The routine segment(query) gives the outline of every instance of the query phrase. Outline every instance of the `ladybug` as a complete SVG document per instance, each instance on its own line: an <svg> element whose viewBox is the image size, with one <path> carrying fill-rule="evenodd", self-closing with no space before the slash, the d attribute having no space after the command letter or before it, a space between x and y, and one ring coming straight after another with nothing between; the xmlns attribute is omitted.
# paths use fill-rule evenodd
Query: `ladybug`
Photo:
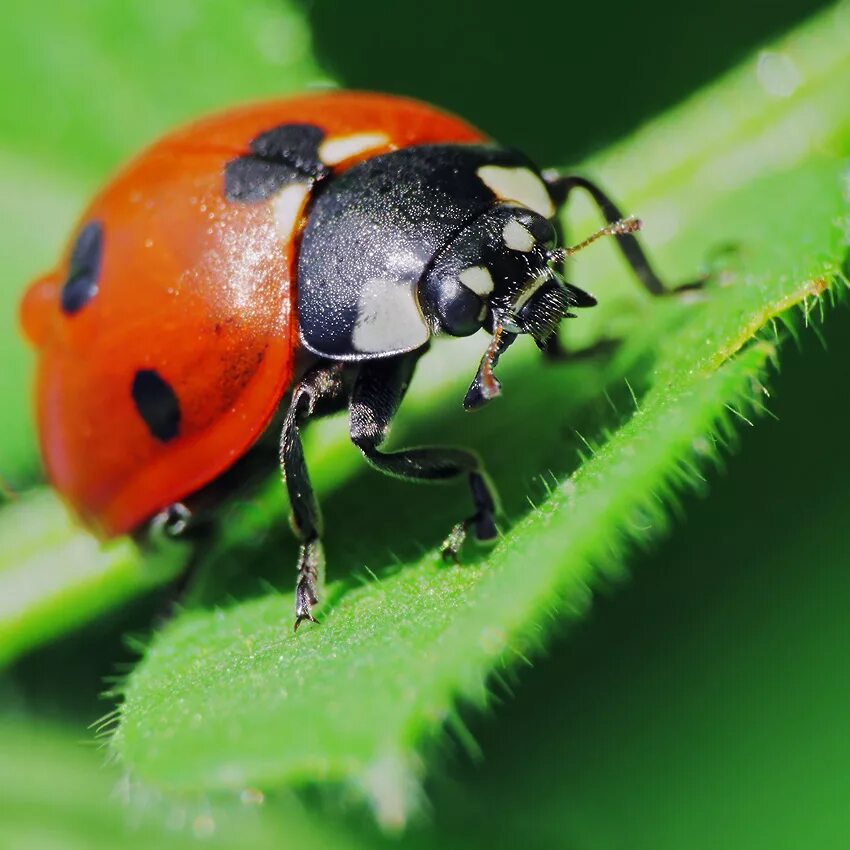
<svg viewBox="0 0 850 850"><path fill-rule="evenodd" d="M613 234L638 277L652 294L666 293L632 234L639 223L623 216L601 189L584 179L540 170L524 155L497 145L469 124L421 102L378 94L333 92L256 104L207 118L166 136L130 163L87 206L56 269L30 285L22 304L22 326L38 353L36 398L41 450L50 481L83 522L103 538L162 525L177 533L193 518L185 500L208 487L247 453L281 411L280 459L300 548L294 624L313 619L323 568L320 513L305 465L300 430L313 416L348 408L351 439L372 466L390 475L412 480L466 479L474 511L452 529L443 551L453 556L469 531L481 542L495 539L497 500L477 455L464 449L426 447L384 453L380 449L419 360L436 336L464 337L484 329L492 338L463 403L468 410L480 407L501 391L492 369L519 334L530 334L548 356L560 355L556 328L575 309L595 305L593 297L562 278L565 257L601 235ZM575 249L559 248L558 212L574 187L588 191L609 224Z"/></svg>

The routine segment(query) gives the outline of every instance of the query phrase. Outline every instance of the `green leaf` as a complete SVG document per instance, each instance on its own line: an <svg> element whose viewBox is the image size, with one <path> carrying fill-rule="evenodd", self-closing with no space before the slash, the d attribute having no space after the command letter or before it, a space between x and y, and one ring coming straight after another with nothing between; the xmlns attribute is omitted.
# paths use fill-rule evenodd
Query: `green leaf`
<svg viewBox="0 0 850 850"><path fill-rule="evenodd" d="M850 796L850 738L845 734L850 685L847 676L847 612L850 608L846 518L850 502L850 446L830 437L845 431L849 404L835 393L845 364L850 362L850 313L843 304L825 321L826 349L814 335L801 337L801 351L782 351L782 372L772 389L771 410L777 417L741 434L741 452L712 484L710 498L686 498L687 521L662 546L632 562L633 578L624 592L603 594L586 620L547 647L547 654L512 679L510 696L485 716L467 714L471 730L484 753L480 761L453 757L428 787L435 822L424 828L415 847L519 846L651 850L843 848L850 830L850 810L839 802Z"/></svg>
<svg viewBox="0 0 850 850"><path fill-rule="evenodd" d="M576 324L576 340L628 330L627 341L612 361L549 371L533 362L529 347L506 357L502 374L506 399L461 424L452 417L472 368L463 373L454 343L430 356L431 386L412 400L401 426L405 439L420 439L429 425L482 446L514 520L492 554L447 568L433 551L418 557L408 538L449 526L461 502L388 486L365 502L342 489L329 500L329 548L342 569L378 575L357 587L340 580L331 588L321 627L290 633L291 595L270 594L220 610L185 612L157 636L127 684L114 750L137 777L158 787L181 791L326 780L349 781L370 798L384 824L403 823L416 794L423 745L454 719L458 699L485 703L489 678L541 646L556 616L580 615L602 578L621 575L627 549L661 533L681 487L695 485L720 448L767 403L764 383L777 351L780 323L793 328L795 307L801 307L806 325L840 277L848 243L850 124L845 98L850 82L849 25L846 9L823 16L587 167L648 221L647 235L664 267L690 276L712 248L733 242L740 248L731 268L721 268L705 297L659 300L623 293L624 268L599 248L578 257L575 280L607 298L594 319ZM239 545L240 530L284 521L281 510L243 524L238 510L227 540ZM274 539L265 541L253 557L268 566L280 559ZM387 534L401 554L389 557L377 534ZM578 423L587 437L565 438L564 431ZM589 230L587 216L578 224L571 218L572 233ZM544 473L542 484L528 485L534 472ZM574 450L582 445L583 461L575 467Z"/></svg>

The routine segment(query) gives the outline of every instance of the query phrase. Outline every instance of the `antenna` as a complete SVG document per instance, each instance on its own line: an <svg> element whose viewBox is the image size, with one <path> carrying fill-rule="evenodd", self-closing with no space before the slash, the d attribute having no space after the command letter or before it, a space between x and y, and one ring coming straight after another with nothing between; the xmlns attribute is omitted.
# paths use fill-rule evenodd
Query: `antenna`
<svg viewBox="0 0 850 850"><path fill-rule="evenodd" d="M573 246L555 249L547 254L552 262L561 262L577 253L603 237L608 236L619 236L631 234L641 229L641 220L633 216L628 216L605 226L594 233L583 241Z"/></svg>

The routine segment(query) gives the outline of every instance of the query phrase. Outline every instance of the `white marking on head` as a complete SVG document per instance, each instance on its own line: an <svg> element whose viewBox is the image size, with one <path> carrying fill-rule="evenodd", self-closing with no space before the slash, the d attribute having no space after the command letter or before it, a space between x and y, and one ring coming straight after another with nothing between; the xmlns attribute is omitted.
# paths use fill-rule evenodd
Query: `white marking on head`
<svg viewBox="0 0 850 850"><path fill-rule="evenodd" d="M369 150L387 145L390 141L385 133L361 133L346 136L334 137L329 138L322 142L318 150L319 158L325 165L330 166L336 165L350 158Z"/></svg>
<svg viewBox="0 0 850 850"><path fill-rule="evenodd" d="M531 251L535 244L535 238L528 229L515 219L511 219L505 224L502 234L503 240L507 248L524 253Z"/></svg>
<svg viewBox="0 0 850 850"><path fill-rule="evenodd" d="M276 231L281 238L288 241L295 231L311 188L309 184L297 183L286 186L273 196L272 204Z"/></svg>
<svg viewBox="0 0 850 850"><path fill-rule="evenodd" d="M430 330L419 309L415 294L415 286L393 280L373 279L366 283L360 295L357 307L357 315L352 337L353 346L361 353L379 354L418 348L426 343L430 336Z"/></svg>
<svg viewBox="0 0 850 850"><path fill-rule="evenodd" d="M480 265L467 268L458 275L458 279L463 286L480 296L485 296L490 294L494 289L494 282L490 273L486 267Z"/></svg>
<svg viewBox="0 0 850 850"><path fill-rule="evenodd" d="M501 201L511 201L522 205L547 218L551 218L556 212L545 185L540 178L529 169L524 167L507 167L492 165L484 165L477 170L477 174L484 184L493 191Z"/></svg>

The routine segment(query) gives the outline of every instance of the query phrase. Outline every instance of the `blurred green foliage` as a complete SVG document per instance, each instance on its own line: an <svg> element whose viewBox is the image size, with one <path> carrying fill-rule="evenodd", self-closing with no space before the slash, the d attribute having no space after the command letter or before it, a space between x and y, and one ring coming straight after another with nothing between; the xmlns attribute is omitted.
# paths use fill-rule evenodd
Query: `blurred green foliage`
<svg viewBox="0 0 850 850"><path fill-rule="evenodd" d="M429 0L426 15L418 4L368 0L344 4L333 0L302 0L311 25L316 53L323 66L350 87L391 91L419 97L466 116L505 144L515 146L542 162L561 166L582 159L630 132L650 116L671 107L745 58L751 51L828 4L814 0L761 0L743 6L736 0L716 0L709 4L683 4L672 1L599 3L539 0L527 8L508 2L457 2L453 0Z"/></svg>
<svg viewBox="0 0 850 850"><path fill-rule="evenodd" d="M848 549L843 517L850 506L850 450L841 436L849 409L840 392L848 348L847 319L841 309L827 324L828 354L804 334L803 355L788 356L770 406L780 417L747 434L724 479L711 475L712 499L687 499L678 533L661 550L633 564L633 582L597 603L590 619L559 641L549 657L495 689L516 693L486 717L468 711L468 730L430 767L431 823L413 828L407 843L419 846L542 846L583 848L846 847L848 842L847 628ZM4 182L4 280L0 292L0 399L0 471L15 484L33 479L37 465L25 406L26 359L13 327L16 296L26 278L49 263L86 193L125 155L174 121L222 103L297 88L333 72L345 84L423 95L463 113L493 133L550 163L565 163L669 105L810 10L803 2L745 7L727 2L686 12L670 5L577 8L545 3L520 20L516 6L439 4L426 16L404 4L335 4L319 0L306 9L321 64L312 60L305 20L281 3L231 0L29 5L13 0L4 17L10 47L0 60L0 173ZM258 846L384 844L368 823L308 797L306 816L292 800L268 799L258 815L216 797L182 803L192 815L176 817L141 792L144 818L108 795L118 777L99 769L103 755L74 746L99 710L96 692L127 656L120 638L129 631L148 630L162 599L150 596L21 661L0 680L0 700L31 720L0 730L0 842L12 847L194 846L213 824L224 846ZM615 190L642 201L638 168L609 161ZM329 519L342 521L368 482L359 481L329 505ZM251 572L269 577L262 550L247 554L248 580L233 592L257 592ZM443 503L439 494L418 497L401 512L403 524ZM688 255L661 254L677 270L701 259L691 238ZM576 424L594 434L604 416L592 406ZM287 586L291 544L281 543L282 585ZM446 434L466 436L469 427L447 417ZM771 203L792 207L799 194L776 192ZM65 733L42 727L46 714L62 720ZM476 739L484 758L474 763L463 754ZM704 221L705 246L724 229ZM416 548L397 527L390 544ZM383 499L392 504L408 492L389 488ZM354 561L375 547L354 541ZM421 540L440 520L424 518ZM738 215L759 216L757 200ZM774 239L791 249L780 226ZM352 542L336 540L338 555ZM794 120L817 119L803 110Z"/></svg>

